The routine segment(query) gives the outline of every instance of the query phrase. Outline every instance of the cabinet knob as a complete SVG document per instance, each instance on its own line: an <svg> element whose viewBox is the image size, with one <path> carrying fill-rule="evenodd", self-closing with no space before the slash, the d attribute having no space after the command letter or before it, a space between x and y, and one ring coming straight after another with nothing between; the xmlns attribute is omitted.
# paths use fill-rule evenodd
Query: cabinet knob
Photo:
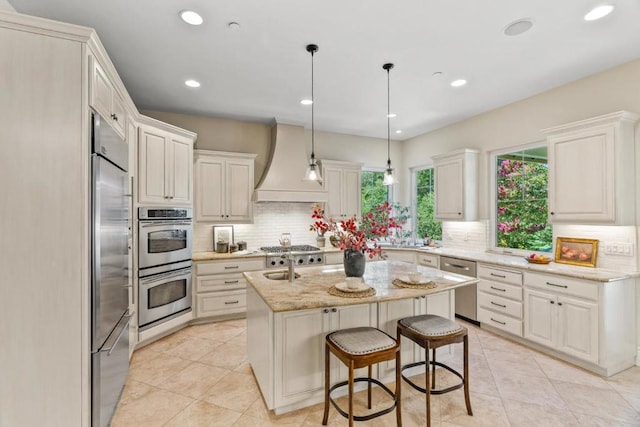
<svg viewBox="0 0 640 427"><path fill-rule="evenodd" d="M331 312L335 312L333 313L337 312L337 308L333 308L332 307Z"/></svg>
<svg viewBox="0 0 640 427"><path fill-rule="evenodd" d="M329 309L325 309L327 308L323 309L323 313L329 313Z"/></svg>
<svg viewBox="0 0 640 427"><path fill-rule="evenodd" d="M456 213L460 216L461 216L461 212Z"/></svg>
<svg viewBox="0 0 640 427"><path fill-rule="evenodd" d="M552 211L551 213L550 211L550 215L554 215L556 213Z"/></svg>
<svg viewBox="0 0 640 427"><path fill-rule="evenodd" d="M118 121L118 116L115 114L111 114L111 118L115 121Z"/></svg>
<svg viewBox="0 0 640 427"><path fill-rule="evenodd" d="M558 306L562 306L563 304L560 302L558 302Z"/></svg>
<svg viewBox="0 0 640 427"><path fill-rule="evenodd" d="M551 300L550 302L551 304L555 304L555 302Z"/></svg>

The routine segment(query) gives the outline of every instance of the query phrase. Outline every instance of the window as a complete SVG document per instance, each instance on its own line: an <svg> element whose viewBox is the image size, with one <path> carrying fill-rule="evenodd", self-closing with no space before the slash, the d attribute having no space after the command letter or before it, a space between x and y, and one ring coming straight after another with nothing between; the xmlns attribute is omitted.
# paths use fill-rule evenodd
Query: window
<svg viewBox="0 0 640 427"><path fill-rule="evenodd" d="M389 199L389 186L385 186L382 184L384 175L384 171L363 170L361 173L361 212L363 216L368 212L374 209L378 205L385 202Z"/></svg>
<svg viewBox="0 0 640 427"><path fill-rule="evenodd" d="M415 169L413 174L416 226L415 228L416 238L423 238L427 236L432 239L438 240L442 240L442 225L440 221L434 220L434 204L435 200L434 185L434 172L433 168Z"/></svg>
<svg viewBox="0 0 640 427"><path fill-rule="evenodd" d="M493 214L495 229L495 247L500 248L520 249L530 251L539 251L550 252L552 248L552 228L548 221L548 178L547 147L539 145L516 151L499 154L494 154L493 171L495 186L495 210Z"/></svg>

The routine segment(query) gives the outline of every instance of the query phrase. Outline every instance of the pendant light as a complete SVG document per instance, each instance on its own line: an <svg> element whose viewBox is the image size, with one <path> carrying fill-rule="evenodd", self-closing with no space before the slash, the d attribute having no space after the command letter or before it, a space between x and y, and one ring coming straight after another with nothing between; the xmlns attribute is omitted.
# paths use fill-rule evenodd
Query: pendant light
<svg viewBox="0 0 640 427"><path fill-rule="evenodd" d="M316 181L322 185L322 179L320 171L315 159L314 146L314 104L315 106L314 97L314 72L313 61L314 55L318 50L318 46L314 44L310 44L306 46L306 49L311 55L311 120L312 142L311 153L309 162L304 179L310 181Z"/></svg>
<svg viewBox="0 0 640 427"><path fill-rule="evenodd" d="M393 168L391 167L390 152L390 120L391 116L390 111L390 93L389 74L390 70L394 67L394 63L387 63L383 65L383 69L387 71L387 142L388 154L387 167L384 173L383 185L387 185L386 186L395 184L397 181L394 177L393 172Z"/></svg>

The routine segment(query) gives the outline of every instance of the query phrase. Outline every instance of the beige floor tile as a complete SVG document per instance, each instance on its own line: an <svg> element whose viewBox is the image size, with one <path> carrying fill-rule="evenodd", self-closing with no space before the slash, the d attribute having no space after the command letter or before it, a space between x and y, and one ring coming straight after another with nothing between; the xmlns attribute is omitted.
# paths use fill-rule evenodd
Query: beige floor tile
<svg viewBox="0 0 640 427"><path fill-rule="evenodd" d="M225 321L219 323L203 324L190 326L184 329L185 334L220 342L226 342L243 333L246 329L227 325Z"/></svg>
<svg viewBox="0 0 640 427"><path fill-rule="evenodd" d="M232 370L236 369L241 365L246 362L246 355L247 347L228 343L225 343L214 349L201 357L198 361L209 365Z"/></svg>
<svg viewBox="0 0 640 427"><path fill-rule="evenodd" d="M188 367L192 362L162 353L157 353L143 360L135 359L130 366L129 378L133 380L143 382L152 385L157 385L163 382L172 376L177 374Z"/></svg>
<svg viewBox="0 0 640 427"><path fill-rule="evenodd" d="M481 345L484 350L495 350L509 352L516 354L526 355L530 355L531 350L524 346L517 343L496 335L480 335Z"/></svg>
<svg viewBox="0 0 640 427"><path fill-rule="evenodd" d="M631 393L636 394L640 394L640 366L635 366L606 379L607 382L616 390L620 392Z"/></svg>
<svg viewBox="0 0 640 427"><path fill-rule="evenodd" d="M162 382L157 387L196 399L201 397L225 376L229 374L229 370L210 366L202 363L194 362L182 371Z"/></svg>
<svg viewBox="0 0 640 427"><path fill-rule="evenodd" d="M239 412L244 412L257 400L261 398L258 388L253 377L235 372L231 372L215 384L201 399L210 403Z"/></svg>
<svg viewBox="0 0 640 427"><path fill-rule="evenodd" d="M283 427L298 427L301 425L298 423L291 423L287 422L273 421L268 419L264 419L252 417L248 415L243 415L231 426L236 427L270 427L274 426Z"/></svg>
<svg viewBox="0 0 640 427"><path fill-rule="evenodd" d="M194 400L187 397L156 388L152 388L146 393L134 399L130 399L124 404L118 406L117 411L112 422L112 427L155 427L162 426L189 405Z"/></svg>
<svg viewBox="0 0 640 427"><path fill-rule="evenodd" d="M274 411L269 411L266 407L264 401L260 398L253 403L244 413L244 414L255 418L266 419L279 424L286 423L301 425L307 417L309 413L309 407L279 415L275 415Z"/></svg>
<svg viewBox="0 0 640 427"><path fill-rule="evenodd" d="M549 406L560 409L568 408L563 400L549 380L545 378L510 374L503 374L499 372L494 372L495 381L499 392L502 398L515 400Z"/></svg>
<svg viewBox="0 0 640 427"><path fill-rule="evenodd" d="M248 375L253 375L253 370L252 372L251 364L247 361L245 361L235 368L233 371L236 372Z"/></svg>
<svg viewBox="0 0 640 427"><path fill-rule="evenodd" d="M240 318L242 319L237 319L226 321L223 323L227 326L235 327L240 328L246 328L247 323L247 319L245 318Z"/></svg>
<svg viewBox="0 0 640 427"><path fill-rule="evenodd" d="M638 392L634 393L619 392L619 393L636 411L636 412L640 413L640 389ZM640 388L640 382L637 387Z"/></svg>
<svg viewBox="0 0 640 427"><path fill-rule="evenodd" d="M541 405L517 401L504 398L503 402L508 419L513 427L526 427L537 426L542 427L546 426L569 427L579 427L580 425L574 415L568 410L552 408L547 405Z"/></svg>
<svg viewBox="0 0 640 427"><path fill-rule="evenodd" d="M639 424L631 424L591 415L579 414L574 414L579 423L580 427L638 427Z"/></svg>
<svg viewBox="0 0 640 427"><path fill-rule="evenodd" d="M549 356L539 354L535 356L536 362L548 378L553 380L609 389L612 387L602 377Z"/></svg>
<svg viewBox="0 0 640 427"><path fill-rule="evenodd" d="M307 427L316 426L320 426L322 423L324 411L324 403L319 403L308 408L308 414L303 423L302 426ZM328 421L327 426L342 426L346 425L346 419L341 416L332 406L330 406L329 413Z"/></svg>
<svg viewBox="0 0 640 427"><path fill-rule="evenodd" d="M533 358L526 355L494 350L485 350L486 359L493 373L494 372L498 372L507 375L522 375L545 378L545 374Z"/></svg>
<svg viewBox="0 0 640 427"><path fill-rule="evenodd" d="M193 361L196 361L225 343L218 342L207 339L192 337L185 337L184 341L180 342L164 352L165 353L174 356Z"/></svg>
<svg viewBox="0 0 640 427"><path fill-rule="evenodd" d="M243 332L235 336L226 342L230 343L228 344L233 344L241 346L246 346L247 344L247 337L246 330L243 331Z"/></svg>
<svg viewBox="0 0 640 427"><path fill-rule="evenodd" d="M419 395L410 397L409 399L402 398L402 411L403 425L426 425L426 399L424 394ZM431 395L432 398L430 403L431 409L431 418L432 424L440 421L441 415L440 417L441 400L440 396Z"/></svg>
<svg viewBox="0 0 640 427"><path fill-rule="evenodd" d="M223 408L201 401L195 401L179 413L162 427L226 427L230 426L239 419L243 414Z"/></svg>
<svg viewBox="0 0 640 427"><path fill-rule="evenodd" d="M124 389L123 389L119 403L120 406L128 404L140 398L155 389L155 387L141 382L136 381L130 378L127 378Z"/></svg>
<svg viewBox="0 0 640 427"><path fill-rule="evenodd" d="M467 412L463 391L460 389L441 396L441 420L461 426L487 426L498 427L503 426L508 427L509 424L507 416L500 398L476 393L470 393L470 399L473 413L470 417Z"/></svg>
<svg viewBox="0 0 640 427"><path fill-rule="evenodd" d="M557 391L567 403L571 411L575 413L591 415L597 416L631 424L640 425L640 415L620 394L613 390L608 390L600 388L553 381L554 385Z"/></svg>

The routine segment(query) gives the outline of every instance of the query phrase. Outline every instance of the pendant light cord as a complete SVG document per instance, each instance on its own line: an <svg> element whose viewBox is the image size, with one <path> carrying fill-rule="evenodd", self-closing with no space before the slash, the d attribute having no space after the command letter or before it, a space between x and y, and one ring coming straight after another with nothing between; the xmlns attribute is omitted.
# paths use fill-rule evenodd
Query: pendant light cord
<svg viewBox="0 0 640 427"><path fill-rule="evenodd" d="M311 106L312 112L312 146L311 159L312 163L315 159L314 148L314 107L315 103L314 94L314 52L315 52L312 48L311 53L311 78L312 76L311 83L311 90L312 108Z"/></svg>
<svg viewBox="0 0 640 427"><path fill-rule="evenodd" d="M390 154L390 76L389 78L390 73L390 69L392 67L387 68L387 102L387 131L388 153L388 159L387 164L389 169L391 167Z"/></svg>

